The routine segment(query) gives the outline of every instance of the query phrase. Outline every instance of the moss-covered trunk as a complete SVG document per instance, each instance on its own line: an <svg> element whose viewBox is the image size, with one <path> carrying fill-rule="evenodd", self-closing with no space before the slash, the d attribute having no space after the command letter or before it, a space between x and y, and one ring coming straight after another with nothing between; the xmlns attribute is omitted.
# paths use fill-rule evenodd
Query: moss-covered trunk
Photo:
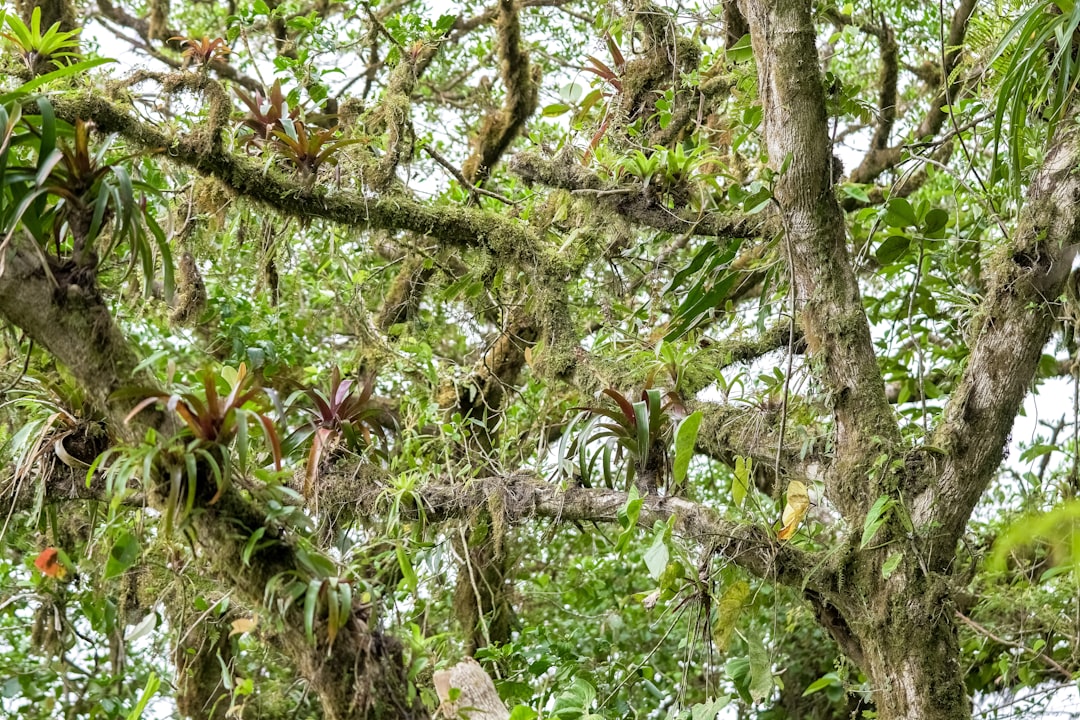
<svg viewBox="0 0 1080 720"><path fill-rule="evenodd" d="M845 607L837 609L844 618L839 624L849 641L846 650L868 677L878 718L884 720L967 720L971 718L971 708L959 659L959 647L954 619L955 609L950 595L948 578L934 573L926 574L919 563L905 562L885 579L881 577L881 563L887 554L896 551L895 545L866 552L853 585L861 590L835 598Z"/></svg>
<svg viewBox="0 0 1080 720"><path fill-rule="evenodd" d="M879 720L965 720L971 718L971 710L959 661L959 647L951 617L942 606L932 607L923 598L909 597L901 602L905 616L863 639L866 671L869 675Z"/></svg>

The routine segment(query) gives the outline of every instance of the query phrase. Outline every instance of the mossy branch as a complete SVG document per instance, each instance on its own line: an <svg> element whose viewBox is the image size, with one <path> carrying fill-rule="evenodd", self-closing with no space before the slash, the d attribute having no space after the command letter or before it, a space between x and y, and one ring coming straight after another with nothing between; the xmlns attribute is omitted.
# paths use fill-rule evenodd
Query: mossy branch
<svg viewBox="0 0 1080 720"><path fill-rule="evenodd" d="M616 523L628 500L627 492L574 486L563 488L528 474L518 474L475 479L464 485L453 481L429 483L417 490L427 520L435 522L471 517L478 507L488 507L491 497L497 497L508 524L519 524L538 518L548 518L561 525L586 522ZM813 574L813 569L825 567L816 553L804 552L787 543L778 543L763 526L727 521L708 507L680 498L651 495L643 498L638 528L651 529L657 521L664 522L675 516L675 529L687 540L701 544L751 573L796 588L829 587L823 570L819 576ZM358 504L377 515L377 492L373 490L357 499ZM415 512L415 508L402 507L402 512Z"/></svg>
<svg viewBox="0 0 1080 720"><path fill-rule="evenodd" d="M513 0L500 0L497 27L497 45L501 74L506 93L502 107L498 112L488 115L483 122L475 138L473 152L462 166L462 173L468 181L474 184L480 184L489 176L492 169L524 127L526 121L537 108L540 77L539 68L531 66L528 54L522 47L520 20L520 11Z"/></svg>
<svg viewBox="0 0 1080 720"><path fill-rule="evenodd" d="M696 213L670 210L654 203L640 186L617 185L606 182L577 163L543 158L534 153L517 153L510 164L510 171L525 181L568 190L584 196L594 198L597 204L620 215L637 224L678 234L683 233L707 237L744 238L765 238L774 236L779 227L774 216L768 213L752 216L740 214L732 215L710 212Z"/></svg>
<svg viewBox="0 0 1080 720"><path fill-rule="evenodd" d="M169 159L217 179L238 195L263 203L286 215L304 219L323 219L359 229L409 231L438 240L447 247L485 249L498 259L534 271L541 277L561 277L567 269L563 261L544 246L538 233L523 224L499 214L472 208L422 203L404 194L390 194L371 197L348 191L333 192L321 186L311 186L301 178L289 178L271 169L267 170L257 160L221 150L207 150L202 133L169 135L98 94L87 92L53 100L57 116L73 123L77 118L92 119L100 132L121 134L134 146L163 153ZM28 105L23 111L28 114L37 112L36 105Z"/></svg>
<svg viewBox="0 0 1080 720"><path fill-rule="evenodd" d="M1043 349L1050 337L1059 311L1057 301L1062 293L1080 243L1080 179L1074 170L1080 163L1080 129L1075 124L1060 124L1042 165L1031 180L1029 193L1011 242L992 261L985 297L974 316L969 357L931 442L945 452L940 480L916 487L922 492L913 500L912 520L933 530L931 557L935 563L947 564L969 517L999 466L1015 418L1037 372Z"/></svg>

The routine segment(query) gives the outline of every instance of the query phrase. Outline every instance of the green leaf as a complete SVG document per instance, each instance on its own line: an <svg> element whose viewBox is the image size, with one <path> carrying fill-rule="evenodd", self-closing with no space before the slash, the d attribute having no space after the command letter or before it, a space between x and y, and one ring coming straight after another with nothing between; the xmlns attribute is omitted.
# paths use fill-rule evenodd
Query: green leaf
<svg viewBox="0 0 1080 720"><path fill-rule="evenodd" d="M749 703L754 702L749 692L749 688L751 676L750 669L750 660L746 657L730 658L725 665L725 672L731 680L740 696L745 702Z"/></svg>
<svg viewBox="0 0 1080 720"><path fill-rule="evenodd" d="M418 580L410 559L403 546L399 543L396 548L396 556L403 576L402 583L402 587L409 592L413 591L417 586Z"/></svg>
<svg viewBox="0 0 1080 720"><path fill-rule="evenodd" d="M741 507L750 486L750 479L752 471L752 458L748 457L736 456L735 466L732 484L732 498L733 504L737 507Z"/></svg>
<svg viewBox="0 0 1080 720"><path fill-rule="evenodd" d="M872 506L867 514L864 525L860 548L865 549L876 533L888 518L888 514L895 502L892 498L887 495L880 495Z"/></svg>
<svg viewBox="0 0 1080 720"><path fill-rule="evenodd" d="M839 677L836 672L829 672L809 685L803 693L802 697L808 696L828 687L842 684Z"/></svg>
<svg viewBox="0 0 1080 720"><path fill-rule="evenodd" d="M870 198L862 185L846 183L841 186L841 191L848 197L850 197L864 203L870 203Z"/></svg>
<svg viewBox="0 0 1080 720"><path fill-rule="evenodd" d="M670 293L679 288L690 276L699 271L707 260L720 250L720 245L713 241L709 241L696 253L694 257L688 265L676 272L668 286L664 290L665 293Z"/></svg>
<svg viewBox="0 0 1080 720"><path fill-rule="evenodd" d="M727 49L726 53L728 60L734 63L740 63L750 61L753 57L753 52L749 33L742 37Z"/></svg>
<svg viewBox="0 0 1080 720"><path fill-rule="evenodd" d="M543 109L542 114L545 117L555 117L563 115L571 109L568 105L560 103L556 103L547 106Z"/></svg>
<svg viewBox="0 0 1080 720"><path fill-rule="evenodd" d="M161 682L156 673L151 672L147 679L146 684L135 706L126 716L126 720L140 720L142 714L145 710L149 702L158 691Z"/></svg>
<svg viewBox="0 0 1080 720"><path fill-rule="evenodd" d="M305 592L304 611L304 626L306 636L309 642L314 643L315 641L314 629L315 625L315 615L318 603L318 596L322 585L322 581L318 579L311 579L308 584Z"/></svg>
<svg viewBox="0 0 1080 720"><path fill-rule="evenodd" d="M907 235L898 234L896 235L889 235L878 247L875 253L876 260L883 266L892 264L906 252L910 244L910 239Z"/></svg>
<svg viewBox="0 0 1080 720"><path fill-rule="evenodd" d="M539 713L530 707L523 705L517 705L510 711L509 720L534 720L539 717Z"/></svg>
<svg viewBox="0 0 1080 720"><path fill-rule="evenodd" d="M620 554L624 553L636 533L636 528L643 501L639 496L636 486L631 485L628 494L627 505L618 513L620 525L624 528L616 544L615 551Z"/></svg>
<svg viewBox="0 0 1080 720"><path fill-rule="evenodd" d="M112 547L106 563L105 576L106 580L114 578L122 574L135 564L140 554L140 545L137 539L130 533L125 531L117 538Z"/></svg>
<svg viewBox="0 0 1080 720"><path fill-rule="evenodd" d="M635 416L635 421L637 433L636 454L638 461L644 468L648 463L650 448L650 434L648 406L645 401L638 401L633 404Z"/></svg>
<svg viewBox="0 0 1080 720"><path fill-rule="evenodd" d="M693 455L698 433L703 416L701 411L695 411L680 423L675 433L675 455L672 467L672 475L673 483L677 486L681 486L685 480L689 465Z"/></svg>
<svg viewBox="0 0 1080 720"><path fill-rule="evenodd" d="M903 227L912 226L917 224L917 217L910 203L905 198L891 198L886 204L886 213L884 219L885 223L893 227Z"/></svg>
<svg viewBox="0 0 1080 720"><path fill-rule="evenodd" d="M552 714L564 720L572 720L583 717L596 699L596 689L583 678L576 677L569 689L556 697L552 707Z"/></svg>
<svg viewBox="0 0 1080 720"><path fill-rule="evenodd" d="M690 711L690 720L716 720L718 714L722 710L730 703L730 697L722 697L717 699L708 701L691 706Z"/></svg>
<svg viewBox="0 0 1080 720"><path fill-rule="evenodd" d="M259 526L248 539L242 552L242 562L244 566L250 566L250 559L253 553L259 546L259 541L264 535L266 530L266 526Z"/></svg>
<svg viewBox="0 0 1080 720"><path fill-rule="evenodd" d="M750 584L743 580L739 580L726 589L724 593L717 602L717 620L712 624L713 641L715 648L722 653L727 649L728 643L744 607L751 594Z"/></svg>
<svg viewBox="0 0 1080 720"><path fill-rule="evenodd" d="M653 543L644 555L644 561L653 580L658 581L668 564L670 553L665 540L665 531L660 531L655 537Z"/></svg>
<svg viewBox="0 0 1080 720"><path fill-rule="evenodd" d="M949 219L949 215L945 210L938 208L934 208L927 212L923 222L922 232L929 237L938 237L937 233L946 227Z"/></svg>
<svg viewBox="0 0 1080 720"><path fill-rule="evenodd" d="M457 19L457 15L453 14L442 14L436 22L434 29L435 34L440 36L452 29Z"/></svg>
<svg viewBox="0 0 1080 720"><path fill-rule="evenodd" d="M771 695L774 683L771 666L767 650L758 635L747 632L747 640L749 651L750 680L749 689L750 696L755 703L766 699Z"/></svg>
<svg viewBox="0 0 1080 720"><path fill-rule="evenodd" d="M883 579L888 579L896 570L903 558L904 554L903 552L897 552L889 556L890 557L882 564L881 572Z"/></svg>
<svg viewBox="0 0 1080 720"><path fill-rule="evenodd" d="M64 66L56 70L37 77L24 84L15 90L0 96L0 104L7 104L18 98L23 97L39 87L55 80L75 75L89 69L105 64L116 62L114 59L98 58L98 59L82 61Z"/></svg>

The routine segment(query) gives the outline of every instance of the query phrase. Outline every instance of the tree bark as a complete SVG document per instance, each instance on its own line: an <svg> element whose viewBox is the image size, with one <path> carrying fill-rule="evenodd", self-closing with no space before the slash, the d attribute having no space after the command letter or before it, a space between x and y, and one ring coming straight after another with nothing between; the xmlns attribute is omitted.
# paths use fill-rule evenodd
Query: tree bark
<svg viewBox="0 0 1080 720"><path fill-rule="evenodd" d="M899 431L887 401L855 275L848 255L844 218L833 191L833 163L823 87L816 46L816 34L809 0L745 0L741 7L750 27L752 46L758 68L758 85L764 113L764 135L771 168L775 171L774 198L782 218L792 286L812 363L828 394L835 419L836 460L826 478L829 498L849 521L859 521L877 495L865 491L870 459L899 441Z"/></svg>
<svg viewBox="0 0 1080 720"><path fill-rule="evenodd" d="M783 223L790 278L815 375L821 379L835 419L835 458L826 474L826 493L852 527L861 527L871 505L881 494L895 494L899 474L870 472L875 457L901 454L897 424L887 401L855 275L847 251L846 225L833 190L831 145L810 0L743 0L741 6L749 25L764 115L764 137L774 178L774 199ZM959 652L946 582L917 562L919 538L907 549L905 533L889 527L878 540L887 544L866 550L853 544L843 567L838 567L838 585L824 595L808 593L824 626L870 678L880 720L964 720L972 716L959 663ZM904 546L907 558L888 580L882 578L882 562Z"/></svg>

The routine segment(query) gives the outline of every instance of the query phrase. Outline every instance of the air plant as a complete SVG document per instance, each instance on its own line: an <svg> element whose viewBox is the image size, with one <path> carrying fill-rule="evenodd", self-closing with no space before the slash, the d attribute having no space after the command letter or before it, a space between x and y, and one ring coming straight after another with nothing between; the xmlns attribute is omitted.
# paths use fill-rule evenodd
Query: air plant
<svg viewBox="0 0 1080 720"><path fill-rule="evenodd" d="M281 470L282 450L274 422L254 401L264 393L242 363L235 371L228 367L220 376L230 385L226 395L219 394L216 374L209 369L204 372L202 393L191 392L175 393L154 392L135 405L124 421L129 422L140 412L154 403L163 403L183 421L183 426L176 438L181 443L172 443L156 457L146 457L146 468L159 463L162 470L168 472L170 483L165 515L166 532L171 528L173 514L180 507L180 492L186 488L185 514L190 512L194 504L196 485L199 476L198 463L202 462L213 475L216 483L216 491L206 504L211 505L217 502L230 483L233 465L229 448L235 442L239 468L243 473L247 469L249 450L249 424L254 421L261 429L274 461L275 470Z"/></svg>
<svg viewBox="0 0 1080 720"><path fill-rule="evenodd" d="M571 422L560 446L560 471L578 472L582 485L591 486L591 475L600 460L605 485L613 488L620 472L615 465L626 459L626 486L636 485L642 494L654 493L670 475L671 465L667 448L676 415L686 414L680 399L673 391L666 394L658 388L643 389L640 401L632 401L614 388L607 388L602 393L615 402L615 408L605 406L578 408L580 412ZM573 433L574 428L583 422L581 432Z"/></svg>
<svg viewBox="0 0 1080 720"><path fill-rule="evenodd" d="M609 85L615 92L595 89L584 98L578 117L581 118L594 105L603 98L601 114L603 118L599 127L591 139L583 159L584 164L588 162L599 143L607 131L613 115L609 106L610 99L621 95L623 88L623 78L626 68L626 60L618 44L610 34L606 34L606 41L614 63L614 69L594 56L587 56L588 64L583 69L596 75Z"/></svg>
<svg viewBox="0 0 1080 720"><path fill-rule="evenodd" d="M169 42L178 42L183 49L183 56L188 59L203 67L215 60L223 60L231 51L224 39L219 37L212 40L205 36L200 39L190 37L177 36L169 38Z"/></svg>
<svg viewBox="0 0 1080 720"><path fill-rule="evenodd" d="M294 400L304 396L312 405L304 409L310 419L294 431L286 441L286 447L296 447L311 439L312 443L306 462L304 494L307 499L312 497L322 459L342 440L351 448L358 451L371 448L377 453L384 452L373 443L377 439L384 449L387 445L384 409L372 400L375 380L373 375L367 377L358 393L353 380L342 377L340 369L336 366L332 368L328 392L313 387L305 388L292 396L287 404L292 405Z"/></svg>
<svg viewBox="0 0 1080 720"><path fill-rule="evenodd" d="M50 64L60 66L69 59L77 57L78 39L79 29L64 32L60 31L60 22L55 23L42 34L41 29L41 7L34 7L29 27L15 14L3 16L9 31L0 34L14 45L27 68L33 75L37 76L47 71Z"/></svg>
<svg viewBox="0 0 1080 720"><path fill-rule="evenodd" d="M246 139L246 143L260 148L269 146L287 159L306 176L314 177L323 164L333 165L337 162L336 155L344 146L361 142L361 139L335 139L336 130L332 128L312 129L301 117L300 107L290 108L279 81L275 82L267 94L257 92L251 95L238 88L234 91L249 110L241 125L253 131Z"/></svg>
<svg viewBox="0 0 1080 720"><path fill-rule="evenodd" d="M323 164L335 165L337 161L336 154L344 146L361 142L361 139L334 139L335 130L331 128L309 131L303 122L299 120L284 124L284 129L273 131L274 148L287 158L305 175L314 176Z"/></svg>
<svg viewBox="0 0 1080 720"><path fill-rule="evenodd" d="M279 80L275 80L268 93L257 91L252 95L237 87L234 91L242 102L247 106L249 112L242 121L242 126L251 129L253 134L246 139L249 144L260 145L270 141L275 131L285 131L285 122L294 122L300 119L300 107L290 108Z"/></svg>
<svg viewBox="0 0 1080 720"><path fill-rule="evenodd" d="M130 250L129 271L140 264L149 289L159 257L162 265L166 296L171 296L173 282L171 252L163 232L146 209L145 193L156 192L148 185L133 179L120 163L105 161L112 139L108 139L94 148L91 144L92 124L77 120L73 127L58 122L47 98L39 98L37 104L41 114L33 119L0 108L0 189L10 193L11 200L0 212L0 227L8 230L4 243L20 224L43 246L54 245L57 258L62 259L66 235L71 235L72 260L77 267L97 270L99 249L105 257L125 242ZM25 165L16 165L9 149L15 145L31 147L38 159ZM107 248L94 247L103 234L111 237ZM104 232L110 222L113 226L111 233Z"/></svg>

